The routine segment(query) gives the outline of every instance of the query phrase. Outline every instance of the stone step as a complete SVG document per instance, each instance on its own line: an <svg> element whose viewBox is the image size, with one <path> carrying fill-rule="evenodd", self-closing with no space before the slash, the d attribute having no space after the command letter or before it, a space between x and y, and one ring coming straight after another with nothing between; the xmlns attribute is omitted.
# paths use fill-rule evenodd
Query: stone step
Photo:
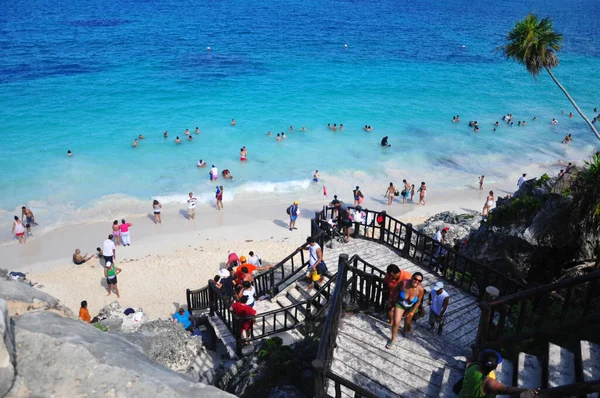
<svg viewBox="0 0 600 398"><path fill-rule="evenodd" d="M444 371L442 381L442 385L440 389L439 398L455 398L456 396L453 391L453 386L463 377L464 373L450 368L444 368Z"/></svg>
<svg viewBox="0 0 600 398"><path fill-rule="evenodd" d="M396 392L401 385L395 378L391 378L380 370L370 366L364 366L364 362L358 360L349 353L342 350L343 354L333 359L331 370L336 374L372 392L380 398L396 398L400 396L409 397L427 397L427 395L419 391L412 391L402 394Z"/></svg>
<svg viewBox="0 0 600 398"><path fill-rule="evenodd" d="M505 358L500 365L496 368L496 380L505 385L506 386L512 386L513 382L514 366L512 362ZM498 395L498 398L509 398L509 395Z"/></svg>
<svg viewBox="0 0 600 398"><path fill-rule="evenodd" d="M520 352L518 358L518 381L517 386L524 388L542 388L542 361L536 356Z"/></svg>
<svg viewBox="0 0 600 398"><path fill-rule="evenodd" d="M215 332L216 337L221 340L225 347L228 355L230 359L236 358L236 340L232 333L229 330L224 322L216 315L212 316L209 316L208 319Z"/></svg>
<svg viewBox="0 0 600 398"><path fill-rule="evenodd" d="M600 345L594 344L588 341L580 341L581 349L580 347L581 353L583 373L583 380L585 381L600 380ZM600 397L600 393L595 393L593 394L588 394L587 397L592 397L596 398Z"/></svg>
<svg viewBox="0 0 600 398"><path fill-rule="evenodd" d="M548 370L548 387L556 387L558 386L572 384L576 382L575 371L575 355L568 350L555 344L549 343Z"/></svg>
<svg viewBox="0 0 600 398"><path fill-rule="evenodd" d="M399 385L394 391L398 393L406 393L413 390L418 390L428 395L436 396L442 381L443 364L438 362L429 362L424 358L414 355L410 361L405 360L402 356L396 355L393 351L385 348L372 346L367 342L354 339L342 332L337 339L337 348L334 354L334 358L346 361L348 357L347 353L351 353L353 358L363 363L359 367L372 367L380 370L382 376L391 381L393 380ZM382 380L376 379L378 383L383 384Z"/></svg>

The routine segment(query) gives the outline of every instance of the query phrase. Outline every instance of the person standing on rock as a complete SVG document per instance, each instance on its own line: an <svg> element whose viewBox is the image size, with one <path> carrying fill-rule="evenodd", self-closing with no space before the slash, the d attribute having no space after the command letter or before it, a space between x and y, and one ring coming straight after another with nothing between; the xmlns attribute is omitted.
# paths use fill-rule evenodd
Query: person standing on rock
<svg viewBox="0 0 600 398"><path fill-rule="evenodd" d="M111 296L111 285L113 290L119 299L120 296L117 284L117 276L122 270L114 266L113 262L107 262L104 271L104 275L106 279L108 292L107 296Z"/></svg>
<svg viewBox="0 0 600 398"><path fill-rule="evenodd" d="M482 212L482 216L484 217L488 217L489 213L489 212L495 201L493 191L489 191L489 194L486 199Z"/></svg>
<svg viewBox="0 0 600 398"><path fill-rule="evenodd" d="M527 180L525 178L527 174L525 173L523 173L521 177L519 179L517 183L517 185L520 189L521 185Z"/></svg>
<svg viewBox="0 0 600 398"><path fill-rule="evenodd" d="M444 290L444 284L441 282L437 282L433 288L429 295L429 299L427 303L430 307L429 320L430 328L430 332L434 331L436 322L439 324L437 334L441 336L444 323L444 318L449 302L449 296L448 292Z"/></svg>

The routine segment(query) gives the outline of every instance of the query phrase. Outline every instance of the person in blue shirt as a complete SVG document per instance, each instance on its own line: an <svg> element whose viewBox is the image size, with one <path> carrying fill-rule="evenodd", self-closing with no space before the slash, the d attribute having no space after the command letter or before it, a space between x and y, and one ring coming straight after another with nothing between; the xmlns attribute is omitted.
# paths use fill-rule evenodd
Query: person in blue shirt
<svg viewBox="0 0 600 398"><path fill-rule="evenodd" d="M192 332L193 330L193 325L191 320L191 316L189 312L183 308L180 308L178 312L173 315L173 322L178 322L182 324L185 330Z"/></svg>
<svg viewBox="0 0 600 398"><path fill-rule="evenodd" d="M295 226L296 220L300 212L299 213L298 206L299 202L297 200L290 206L289 211L290 220L289 227L290 232L291 230L296 229Z"/></svg>

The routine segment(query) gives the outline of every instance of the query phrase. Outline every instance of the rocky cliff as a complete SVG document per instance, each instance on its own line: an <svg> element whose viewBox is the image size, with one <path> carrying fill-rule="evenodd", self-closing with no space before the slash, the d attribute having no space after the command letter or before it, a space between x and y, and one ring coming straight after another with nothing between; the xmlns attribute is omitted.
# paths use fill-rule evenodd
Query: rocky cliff
<svg viewBox="0 0 600 398"><path fill-rule="evenodd" d="M189 366L188 356L200 355L201 342L189 336L174 324L167 321L156 321L143 324L132 334L104 332L73 317L73 312L61 306L58 300L39 290L15 281L0 280L0 367L0 396L15 397L46 396L66 397L73 396L105 397L109 396L138 397L160 396L165 397L231 397L232 395L212 386L196 382L197 378L187 377L164 366L159 363L185 368Z"/></svg>

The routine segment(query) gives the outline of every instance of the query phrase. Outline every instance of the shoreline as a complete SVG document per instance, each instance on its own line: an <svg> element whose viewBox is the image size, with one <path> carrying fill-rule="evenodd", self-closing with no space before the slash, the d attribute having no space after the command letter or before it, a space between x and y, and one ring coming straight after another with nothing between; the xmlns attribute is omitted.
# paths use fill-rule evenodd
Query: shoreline
<svg viewBox="0 0 600 398"><path fill-rule="evenodd" d="M196 206L196 221L188 221L185 205L163 211L163 225L155 225L151 214L125 218L134 225L130 228L132 243L130 247L117 247L117 266L124 270L119 276L120 302L123 307L141 307L150 318L170 317L178 306L185 303L185 289L197 289L204 286L225 264L228 252L233 251L242 256L253 250L263 259L263 264L277 263L305 241L310 232L310 218L334 197L332 193L327 199L299 198L301 214L297 222L297 230L289 232L285 210L292 199L283 195L275 195L268 200L233 201L220 211L205 205ZM82 265L73 265L71 255L77 247L84 253L94 253L110 233L110 222L95 222L57 229L30 240L22 246L15 242L0 247L1 268L28 273L28 279L43 285L42 290L60 299L63 304L72 309L77 309L81 300L88 300L92 312L115 300L116 296L107 296L102 267L95 258ZM493 189L497 197L515 193L518 173L500 183L485 184L482 192L474 182L468 186L440 192L428 188L427 206L418 206L414 203L402 204L396 201L389 207L381 195L368 193L376 191L375 185L360 186L365 194L364 209L382 210L406 223L418 224L435 214L445 211L481 211L488 191ZM528 177L543 175L543 168L530 167ZM350 195L339 194L340 199L351 205ZM385 185L377 181L377 188Z"/></svg>

